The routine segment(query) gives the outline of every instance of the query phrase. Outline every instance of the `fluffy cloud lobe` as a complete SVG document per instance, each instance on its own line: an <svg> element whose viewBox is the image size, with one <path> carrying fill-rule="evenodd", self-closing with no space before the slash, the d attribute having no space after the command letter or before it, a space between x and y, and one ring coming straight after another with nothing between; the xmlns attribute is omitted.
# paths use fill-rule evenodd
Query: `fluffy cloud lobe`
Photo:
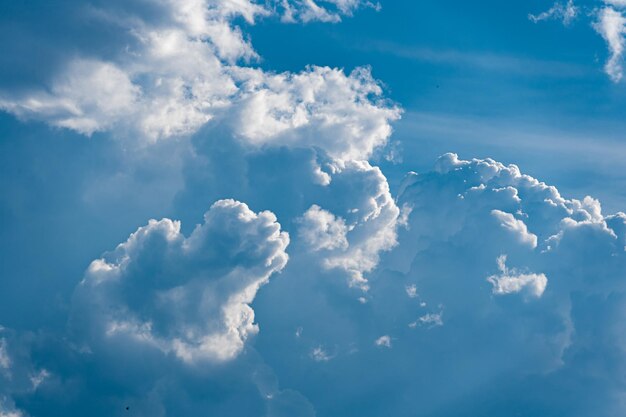
<svg viewBox="0 0 626 417"><path fill-rule="evenodd" d="M41 120L53 126L71 129L85 135L111 130L116 137L144 144L174 137L188 136L216 117L235 117L233 124L239 137L253 145L296 145L315 139L318 146L339 157L369 156L374 148L384 144L391 132L389 122L399 118L399 109L379 99L382 90L366 68L358 69L348 76L338 69L312 67L298 74L289 73L275 74L245 66L259 57L234 20L241 19L249 26L258 18L271 15L278 8L300 20L334 21L368 3L350 0L323 2L333 7L332 11L311 1L261 5L251 1L209 0L185 0L181 2L167 0L148 5L142 2L102 5L83 11L84 17L105 28L127 34L113 54L99 56L91 50L76 54L47 77L45 89L34 86L24 89L0 88L0 108L26 120ZM346 138L342 141L335 140L338 134Z"/></svg>
<svg viewBox="0 0 626 417"><path fill-rule="evenodd" d="M283 269L288 259L285 250L289 242L288 234L281 231L274 215L269 212L254 213L244 204L229 199L216 202L205 215L203 224L197 226L188 238L180 232L180 223L167 219L152 221L132 234L129 239L103 258L93 261L76 291L74 301L73 322L78 332L85 332L89 335L86 343L132 343L174 355L183 361L191 363L202 361L225 361L235 358L243 349L245 340L259 331L254 321L254 312L250 306L260 286L268 282L270 275Z"/></svg>
<svg viewBox="0 0 626 417"><path fill-rule="evenodd" d="M298 235L311 252L315 252L324 268L331 270L343 270L347 275L349 284L366 290L368 286L365 274L371 271L378 265L380 254L393 248L396 244L396 234L400 211L391 195L387 181L378 167L373 167L365 161L335 161L326 166L330 173L330 183L324 187L326 205L331 211L313 205L307 210L299 221L300 226Z"/></svg>

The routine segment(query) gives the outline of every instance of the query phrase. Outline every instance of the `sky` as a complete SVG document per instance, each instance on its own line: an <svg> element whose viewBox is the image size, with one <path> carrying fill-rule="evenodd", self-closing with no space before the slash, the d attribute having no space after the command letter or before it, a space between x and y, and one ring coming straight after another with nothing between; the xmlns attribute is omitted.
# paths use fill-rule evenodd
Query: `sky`
<svg viewBox="0 0 626 417"><path fill-rule="evenodd" d="M0 2L0 123L0 417L95 416L231 416L236 417L455 416L623 416L626 411L626 133L626 2L620 0L447 1L349 0L65 0L50 2Z"/></svg>

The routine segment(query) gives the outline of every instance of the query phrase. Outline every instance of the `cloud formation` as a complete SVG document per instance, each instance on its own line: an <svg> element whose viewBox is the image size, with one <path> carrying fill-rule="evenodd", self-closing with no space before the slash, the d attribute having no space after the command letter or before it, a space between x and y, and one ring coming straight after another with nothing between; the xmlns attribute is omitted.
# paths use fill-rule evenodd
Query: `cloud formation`
<svg viewBox="0 0 626 417"><path fill-rule="evenodd" d="M378 264L381 252L391 250L396 244L396 233L399 221L400 210L392 198L386 178L378 167L373 167L365 161L336 161L326 166L329 171L329 183L324 191L325 206L333 209L329 211L312 204L299 221L300 226L298 235L306 246L319 257L321 265L327 269L337 269L347 272L349 284L367 290L368 284L364 274L372 271Z"/></svg>
<svg viewBox="0 0 626 417"><path fill-rule="evenodd" d="M25 89L0 88L0 108L26 120L41 120L53 126L71 129L85 135L107 130L124 139L138 138L140 145L164 139L190 135L214 118L224 114L237 115L234 125L239 136L253 145L280 145L309 141L314 134L321 133L318 145L334 155L367 157L376 146L384 145L391 132L389 123L399 117L399 109L379 99L383 90L366 68L358 69L348 76L338 69L312 67L298 74L287 73L275 74L245 66L259 57L235 20L241 19L249 26L258 18L272 15L274 8L249 1L210 0L188 0L177 2L167 0L150 6L141 2L100 4L84 11L85 16L101 26L128 34L119 44L116 52L100 56L89 50L68 59L49 75L44 89L32 85ZM368 3L341 0L329 2L334 8L332 12L314 2L281 2L281 8L294 11L300 20L328 20L317 15L326 14L333 21ZM336 134L352 137L352 141L333 141Z"/></svg>
<svg viewBox="0 0 626 417"><path fill-rule="evenodd" d="M127 34L109 53L80 51L51 75L46 87L3 91L1 106L21 118L38 120L87 135L106 130L119 139L137 136L143 144L190 136L175 208L186 221L151 220L111 251L91 263L74 292L68 326L35 333L0 328L0 417L50 414L124 416L129 403L134 415L154 417L171 415L312 416L519 415L533 417L547 410L560 415L619 415L623 410L626 358L621 328L626 287L626 214L605 215L597 199L565 199L556 188L492 159L461 160L455 153L441 156L431 172L409 173L394 197L383 171L368 159L387 142L400 109L383 98L382 88L366 67L350 72L314 65L298 73L263 71L248 64L258 58L242 27L274 14L285 21L334 22L372 3L352 0L271 2L262 4L244 0L164 0L148 7L144 2L95 3L88 13L99 22L111 22ZM217 199L194 229L195 207ZM159 170L171 157L165 146L152 162ZM542 17L567 19L568 3Z"/></svg>
<svg viewBox="0 0 626 417"><path fill-rule="evenodd" d="M254 321L254 312L250 306L260 286L267 283L271 275L283 269L288 259L285 250L289 242L288 234L281 231L274 215L270 212L254 213L245 204L229 200L222 200L214 204L204 217L204 223L196 227L188 238L181 234L180 223L167 219L150 221L148 225L140 228L106 257L92 262L75 293L73 319L77 331L88 333L87 344L96 348L123 343L130 343L171 354L190 364L205 361L226 361L235 358L242 350L247 339L258 332L258 327Z"/></svg>
<svg viewBox="0 0 626 417"><path fill-rule="evenodd" d="M528 17L532 22L537 23L546 20L561 20L565 26L569 25L577 16L579 12L579 8L575 6L573 0L568 0L568 3L563 3L557 2L548 10L535 15L530 13Z"/></svg>
<svg viewBox="0 0 626 417"><path fill-rule="evenodd" d="M551 186L521 172L518 167L486 159L464 160L453 154L442 155L431 172L408 174L394 201L381 171L365 162L322 160L318 166L329 176L326 184L298 182L319 204L300 203L294 220L291 246L273 214L255 212L232 200L218 201L187 237L181 231L181 224L167 219L147 223L110 253L92 262L74 296L69 334L58 333L41 342L37 337L15 349L15 338L7 339L0 364L32 363L35 356L39 364L22 367L28 385L3 390L6 411L35 415L39 403L68 414L83 412L86 402L108 409L129 403L139 415L167 415L187 409L189 415L226 411L236 415L336 415L340 409L351 409L365 416L377 416L383 408L397 415L459 415L459 410L477 415L499 415L504 401L525 417L549 408L565 415L617 415L624 385L618 370L626 364L617 325L626 288L626 214L603 215L599 201L567 199ZM361 268L368 292L349 288L342 282L354 268ZM354 406L389 384L392 395L377 395L374 408ZM608 356L617 370L587 384L606 367ZM54 392L74 393L67 404L53 400ZM365 362L369 367L368 376L355 377ZM257 291L278 270L282 274ZM286 149L287 156L296 157L296 149ZM572 397L577 400L569 404L559 399ZM402 206L413 209L400 216ZM272 151L255 157L271 158ZM407 227L397 227L404 216ZM593 396L580 395L591 388ZM418 369L425 378L414 378Z"/></svg>
<svg viewBox="0 0 626 417"><path fill-rule="evenodd" d="M605 65L605 71L614 82L620 81L623 76L623 57L626 46L626 18L621 11L619 11L612 7L608 6L603 8L599 11L597 20L594 24L595 29L605 40L607 44L610 56ZM607 4L620 7L625 5L617 2L607 2Z"/></svg>
<svg viewBox="0 0 626 417"><path fill-rule="evenodd" d="M529 274L520 273L514 269L510 270L506 265L506 255L502 255L497 259L499 274L490 276L486 279L493 285L493 293L499 295L504 295L516 293L525 292L531 297L541 297L545 290L548 282L547 277L543 274L527 273Z"/></svg>
<svg viewBox="0 0 626 417"><path fill-rule="evenodd" d="M380 10L380 3L366 0L323 0L319 1L309 0L277 0L276 2L281 13L281 20L286 23L293 23L300 22L307 23L315 21L335 23L341 22L342 16L351 16L356 9L363 8L372 8L376 10Z"/></svg>

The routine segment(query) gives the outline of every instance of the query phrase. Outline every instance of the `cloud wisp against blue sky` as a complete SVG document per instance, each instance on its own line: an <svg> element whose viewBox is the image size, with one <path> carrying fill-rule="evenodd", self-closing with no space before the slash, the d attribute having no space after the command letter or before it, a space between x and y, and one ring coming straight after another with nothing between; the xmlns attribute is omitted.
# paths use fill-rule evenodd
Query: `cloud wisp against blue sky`
<svg viewBox="0 0 626 417"><path fill-rule="evenodd" d="M65 1L0 4L0 116L0 417L93 416L257 416L262 417L401 416L622 416L626 410L624 319L626 300L626 209L624 48L626 44L626 3L620 0L407 2L355 0L189 0Z"/></svg>

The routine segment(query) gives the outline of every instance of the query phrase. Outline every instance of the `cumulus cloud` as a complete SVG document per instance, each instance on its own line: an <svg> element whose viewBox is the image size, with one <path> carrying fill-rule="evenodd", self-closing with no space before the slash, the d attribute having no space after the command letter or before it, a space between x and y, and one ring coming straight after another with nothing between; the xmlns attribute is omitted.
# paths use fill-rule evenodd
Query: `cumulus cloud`
<svg viewBox="0 0 626 417"><path fill-rule="evenodd" d="M240 18L253 25L256 18L273 14L273 8L249 1L211 0L187 0L180 2L166 0L149 7L142 3L99 5L82 12L98 24L129 35L113 54L99 57L90 50L67 59L45 82L46 88L31 86L17 91L7 87L0 89L0 108L26 120L39 120L87 135L103 131L112 131L117 138L137 139L140 144L193 134L210 120L227 112L229 116L239 115L234 124L237 134L253 145L271 145L300 144L315 137L320 141L316 144L334 155L367 157L375 147L385 144L391 132L389 123L399 117L399 109L379 99L382 91L367 69L358 69L348 76L338 69L312 67L300 73L269 73L244 66L259 57L234 21ZM329 15L349 14L365 2L344 0L330 2L336 10ZM327 10L311 1L301 3L282 2L283 6L300 10L312 8L319 11ZM346 141L335 141L336 135L346 135Z"/></svg>
<svg viewBox="0 0 626 417"><path fill-rule="evenodd" d="M577 17L579 10L577 6L575 6L573 0L568 0L568 3L563 3L557 2L548 10L536 15L532 14L528 15L529 20L535 23L546 20L561 20L564 25L568 25Z"/></svg>
<svg viewBox="0 0 626 417"><path fill-rule="evenodd" d="M314 251L340 249L346 250L349 246L346 236L348 230L344 219L335 217L332 213L322 209L316 205L312 205L305 213L300 221L299 235L302 240Z"/></svg>
<svg viewBox="0 0 626 417"><path fill-rule="evenodd" d="M432 171L409 174L400 188L395 204L413 208L407 218L408 227L396 229L397 246L381 254L377 267L367 274L368 288L366 304L350 298L351 294L319 278L320 272L309 267L304 253L296 249L284 274L295 279L275 280L255 306L267 329L256 345L279 374L295 375L303 394L315 405L318 415L333 415L371 392L379 393L392 382L388 395L378 395L374 406L358 408L359 415L376 416L383 410L394 415L505 415L511 408L528 417L548 409L563 415L618 415L620 393L624 385L618 371L606 373L606 363L626 364L615 324L626 283L625 215L605 215L597 199L567 199L554 187L523 173L519 167L487 159L465 160L448 153L437 161ZM395 355L381 355L377 340L388 335ZM324 361L332 345L332 367L312 366L303 357ZM353 378L363 362L368 364L372 377ZM319 207L338 217L342 211L320 203ZM297 339L292 336L298 325L307 329ZM290 300L288 305L276 305L277 298ZM280 353L272 351L277 343L286 348ZM291 298L298 293L306 293L308 297ZM325 189L334 185L337 178L333 177ZM351 223L347 216L341 215L348 227ZM425 378L415 378L416 369ZM325 381L323 390L319 390L319 381ZM595 395L581 395L591 390Z"/></svg>
<svg viewBox="0 0 626 417"><path fill-rule="evenodd" d="M612 7L604 7L599 11L597 20L594 24L595 30L604 38L607 43L610 56L605 65L605 71L614 82L620 81L623 75L623 56L626 45L626 17L619 11ZM616 3L609 3L615 5L620 5Z"/></svg>
<svg viewBox="0 0 626 417"><path fill-rule="evenodd" d="M493 293L499 295L503 295L515 293L525 292L532 297L541 297L546 289L548 280L544 274L538 274L530 273L528 274L520 273L514 269L508 269L506 265L506 255L502 255L497 259L499 274L490 276L486 279L493 285Z"/></svg>
<svg viewBox="0 0 626 417"><path fill-rule="evenodd" d="M495 209L491 213L500 223L501 226L505 229L516 235L521 242L527 244L534 249L537 245L537 236L529 232L527 227L523 221L515 218L512 214Z"/></svg>
<svg viewBox="0 0 626 417"><path fill-rule="evenodd" d="M575 402L577 415L617 413L623 392L624 344L617 323L622 323L626 262L626 214L605 215L598 200L564 198L556 188L492 159L463 160L454 154L442 155L431 172L408 174L394 199L383 172L366 160L387 141L400 109L383 99L382 88L365 67L348 74L336 69L312 66L299 73L271 73L244 66L257 55L236 21L251 23L276 11L286 21L335 21L370 3L355 0L271 2L263 5L244 0L159 1L153 15L137 4L93 7L90 12L99 22L114 20L133 41L111 54L77 54L52 75L45 89L3 92L1 106L15 115L88 134L106 130L151 141L194 134L192 155L185 166L185 189L176 208L191 223L201 214L186 206L233 196L264 212L257 213L235 200L220 200L205 214L204 221L187 234L179 221L152 220L103 257L92 262L74 293L68 335L61 331L47 339L33 337L26 343L0 327L0 416L39 415L42 403L62 415L117 415L129 401L139 415L257 415L278 416L343 415L346 409L363 416L444 415L504 415L494 401L516 404L522 393L531 417L544 405L562 415L571 415L572 405L555 402L564 389ZM596 396L581 396L575 388L593 376ZM272 211L292 234L291 259L287 264L288 238ZM568 4L544 17L564 20ZM277 376L283 377L301 392L279 388ZM366 362L372 371L355 378ZM391 348L393 339L393 355L381 355L380 348ZM376 392L376 405L365 400ZM283 279L269 279L280 271Z"/></svg>
<svg viewBox="0 0 626 417"><path fill-rule="evenodd" d="M28 118L39 115L49 121L52 125L72 129L84 134L90 135L97 130L108 128L132 111L140 95L140 88L132 83L126 73L112 64L98 61L76 60L69 64L65 74L53 84L50 93L43 92L26 97L18 101L1 100L0 106L22 118Z"/></svg>
<svg viewBox="0 0 626 417"><path fill-rule="evenodd" d="M244 204L229 199L216 202L205 215L203 224L197 226L189 237L182 236L180 222L164 219L159 221L153 220L133 234L113 252L91 263L74 297L73 323L79 333L87 333L87 343L95 347L104 340L107 346L124 343L132 343L171 354L188 363L231 360L241 352L247 339L258 332L258 327L254 321L254 312L250 306L260 286L268 282L270 276L284 268L288 258L285 250L289 242L288 234L281 231L274 215L269 212L254 213Z"/></svg>
<svg viewBox="0 0 626 417"><path fill-rule="evenodd" d="M537 407L556 403L549 395L564 379L582 381L588 374L580 369L583 351L588 352L595 370L601 355L589 354L596 348L591 339L579 340L576 336L581 328L597 326L597 330L610 328L593 318L596 313L587 304L587 297L602 299L616 297L624 291L626 258L624 250L624 214L604 215L599 201L589 197L580 200L564 198L555 188L525 174L515 165L505 165L490 159L461 160L456 154L446 154L439 159L431 172L409 174L400 188L397 204L407 204L413 207L408 219L408 228L399 230L398 245L381 266L393 269L397 258L412 258L398 292L405 292L408 284L419 286L419 297L428 304L419 308L408 299L405 307L394 306L394 317L406 317L412 332L442 324L440 313L445 309L445 324L429 335L442 344L446 340L465 340L464 346L474 343L481 334L490 341L481 344L480 352L488 352L491 370L473 370L494 381L496 369L503 369L519 381L547 384L550 389L533 400ZM489 395L514 401L518 397L511 386L511 391L492 389ZM489 413L470 401L476 413L499 414L496 407ZM619 406L614 396L602 409L613 410ZM616 395L622 385L615 381L610 383L612 395ZM547 370L556 371L558 376L543 378L538 375ZM472 329L472 335L462 336L464 325ZM378 290L372 278L372 294L381 296ZM626 356L617 356L615 363L626 363ZM391 307L374 297L371 303ZM493 274L494 259L497 259L499 273ZM417 320L411 318L416 309L422 311ZM398 345L407 336L397 333ZM534 376L529 380L524 376L529 370ZM570 406L559 404L565 414ZM507 358L501 357L499 351L507 351ZM464 379L457 371L455 378ZM620 343L612 338L609 344Z"/></svg>
<svg viewBox="0 0 626 417"><path fill-rule="evenodd" d="M331 211L312 205L301 218L299 236L305 245L315 252L319 252L320 262L327 269L338 269L346 272L350 285L366 290L368 286L365 274L371 271L378 265L380 254L393 248L396 244L396 233L400 211L391 195L387 181L381 170L364 161L336 161L325 167L329 170L331 182L325 188L325 200Z"/></svg>
<svg viewBox="0 0 626 417"><path fill-rule="evenodd" d="M311 67L298 74L285 73L269 74L258 71L241 71L242 76L247 80L242 88L241 103L235 111L234 133L249 143L257 146L279 146L302 147L314 146L322 149L331 157L343 159L368 159L375 149L385 145L392 132L390 122L400 118L400 109L380 98L383 92L378 82L373 79L369 68L358 68L346 77L342 70L325 67Z"/></svg>

